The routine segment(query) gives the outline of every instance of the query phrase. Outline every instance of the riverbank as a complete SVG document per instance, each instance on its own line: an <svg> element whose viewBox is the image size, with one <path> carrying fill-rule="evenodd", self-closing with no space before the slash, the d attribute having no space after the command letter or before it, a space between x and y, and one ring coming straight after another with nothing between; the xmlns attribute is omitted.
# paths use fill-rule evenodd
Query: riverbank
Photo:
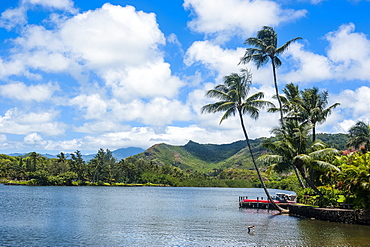
<svg viewBox="0 0 370 247"><path fill-rule="evenodd" d="M360 210L349 209L333 208L319 208L319 207L300 204L290 203L276 203L281 207L289 211L289 215L294 216L302 217L319 220L332 222L336 222L349 224L353 224L370 225L370 211L362 209ZM261 200L257 200L248 202L244 201L244 197L239 197L239 208L249 208L262 209L275 210L272 204L262 198Z"/></svg>
<svg viewBox="0 0 370 247"><path fill-rule="evenodd" d="M143 184L133 183L132 184L126 183L111 183L93 182L89 182L87 181L83 183L73 182L68 185L49 185L52 186L112 186L133 187L149 186L154 187L169 187L169 185L161 184L147 183ZM36 183L34 183L34 180L8 180L0 179L0 184L8 185L23 186L47 186L45 185L40 185Z"/></svg>
<svg viewBox="0 0 370 247"><path fill-rule="evenodd" d="M290 204L288 207L290 215L295 216L308 218L326 221L333 222L337 222L349 224L353 224L370 225L370 211L368 210L339 209L337 208L319 208L311 206L299 205Z"/></svg>

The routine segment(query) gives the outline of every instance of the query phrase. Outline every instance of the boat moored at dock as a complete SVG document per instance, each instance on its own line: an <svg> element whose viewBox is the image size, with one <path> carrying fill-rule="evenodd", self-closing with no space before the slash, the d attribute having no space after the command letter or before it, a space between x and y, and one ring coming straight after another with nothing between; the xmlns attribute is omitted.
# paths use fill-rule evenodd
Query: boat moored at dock
<svg viewBox="0 0 370 247"><path fill-rule="evenodd" d="M246 196L240 196L239 199L239 207L242 208L252 208L267 209L271 209L274 207L273 206L269 199L267 198L264 199L263 197L259 198L260 197L250 199ZM276 193L276 195L272 197L272 200L277 204L281 206L287 205L288 204L292 204L296 203L296 195L290 194L280 193Z"/></svg>

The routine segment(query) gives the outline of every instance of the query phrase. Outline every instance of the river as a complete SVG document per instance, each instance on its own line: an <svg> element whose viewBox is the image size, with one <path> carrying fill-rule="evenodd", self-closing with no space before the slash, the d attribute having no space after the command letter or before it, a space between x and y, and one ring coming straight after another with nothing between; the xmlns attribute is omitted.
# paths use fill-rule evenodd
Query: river
<svg viewBox="0 0 370 247"><path fill-rule="evenodd" d="M65 187L11 186L0 185L0 246L262 246L368 246L370 242L370 226L341 224L294 217L286 215L279 215L274 211L238 208L238 196L255 197L264 195L262 189L250 188L187 188L165 187ZM254 231L248 232L247 227L254 224ZM280 190L271 190L272 195Z"/></svg>

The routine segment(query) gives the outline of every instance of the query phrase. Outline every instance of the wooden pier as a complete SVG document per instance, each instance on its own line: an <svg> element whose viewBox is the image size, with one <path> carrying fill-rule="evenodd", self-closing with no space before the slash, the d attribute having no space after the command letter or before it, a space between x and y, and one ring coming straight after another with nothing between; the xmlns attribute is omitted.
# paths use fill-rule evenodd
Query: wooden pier
<svg viewBox="0 0 370 247"><path fill-rule="evenodd" d="M244 201L249 198L246 196L239 196L239 208L246 208L265 209L273 210L275 209L271 202L266 198L267 199L256 197L258 198L247 201ZM289 203L285 203L277 202L276 204L283 208L287 209Z"/></svg>

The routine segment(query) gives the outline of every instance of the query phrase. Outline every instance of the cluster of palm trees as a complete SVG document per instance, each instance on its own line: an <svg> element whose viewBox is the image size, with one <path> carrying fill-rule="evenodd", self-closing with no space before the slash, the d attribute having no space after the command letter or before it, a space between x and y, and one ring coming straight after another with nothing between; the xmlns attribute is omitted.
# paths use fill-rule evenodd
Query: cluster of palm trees
<svg viewBox="0 0 370 247"><path fill-rule="evenodd" d="M255 158L251 149L248 135L244 123L243 115L247 114L254 119L258 119L260 109L267 107L269 112L280 112L280 126L272 131L279 140L275 142L269 141L263 145L273 151L273 155L264 155L257 160L273 164L278 169L294 169L303 187L307 185L311 187L320 195L320 191L316 188L313 182L315 171L322 171L337 168L330 163L338 151L334 149L326 147L324 143L316 141L316 125L325 121L327 117L339 103L334 104L328 107L328 91L321 92L315 87L310 89L300 90L294 83L287 84L283 91L285 95L280 95L277 81L276 70L282 63L278 56L288 49L291 43L302 38L298 37L290 40L280 47L277 46L277 35L272 27L265 26L257 33L257 37L248 38L244 43L253 47L248 48L239 63L254 62L258 69L271 60L276 97L279 104L278 109L270 102L263 100L265 94L261 92L248 96L252 82L252 76L249 70L243 69L240 74L236 73L224 77L223 84L217 86L206 93L207 97L216 98L220 101L202 106L202 112L210 113L224 112L220 124L226 119L237 114L251 155L254 166L267 196L277 209L283 212L284 210L274 203L263 181ZM312 129L312 141L309 137L309 133Z"/></svg>

